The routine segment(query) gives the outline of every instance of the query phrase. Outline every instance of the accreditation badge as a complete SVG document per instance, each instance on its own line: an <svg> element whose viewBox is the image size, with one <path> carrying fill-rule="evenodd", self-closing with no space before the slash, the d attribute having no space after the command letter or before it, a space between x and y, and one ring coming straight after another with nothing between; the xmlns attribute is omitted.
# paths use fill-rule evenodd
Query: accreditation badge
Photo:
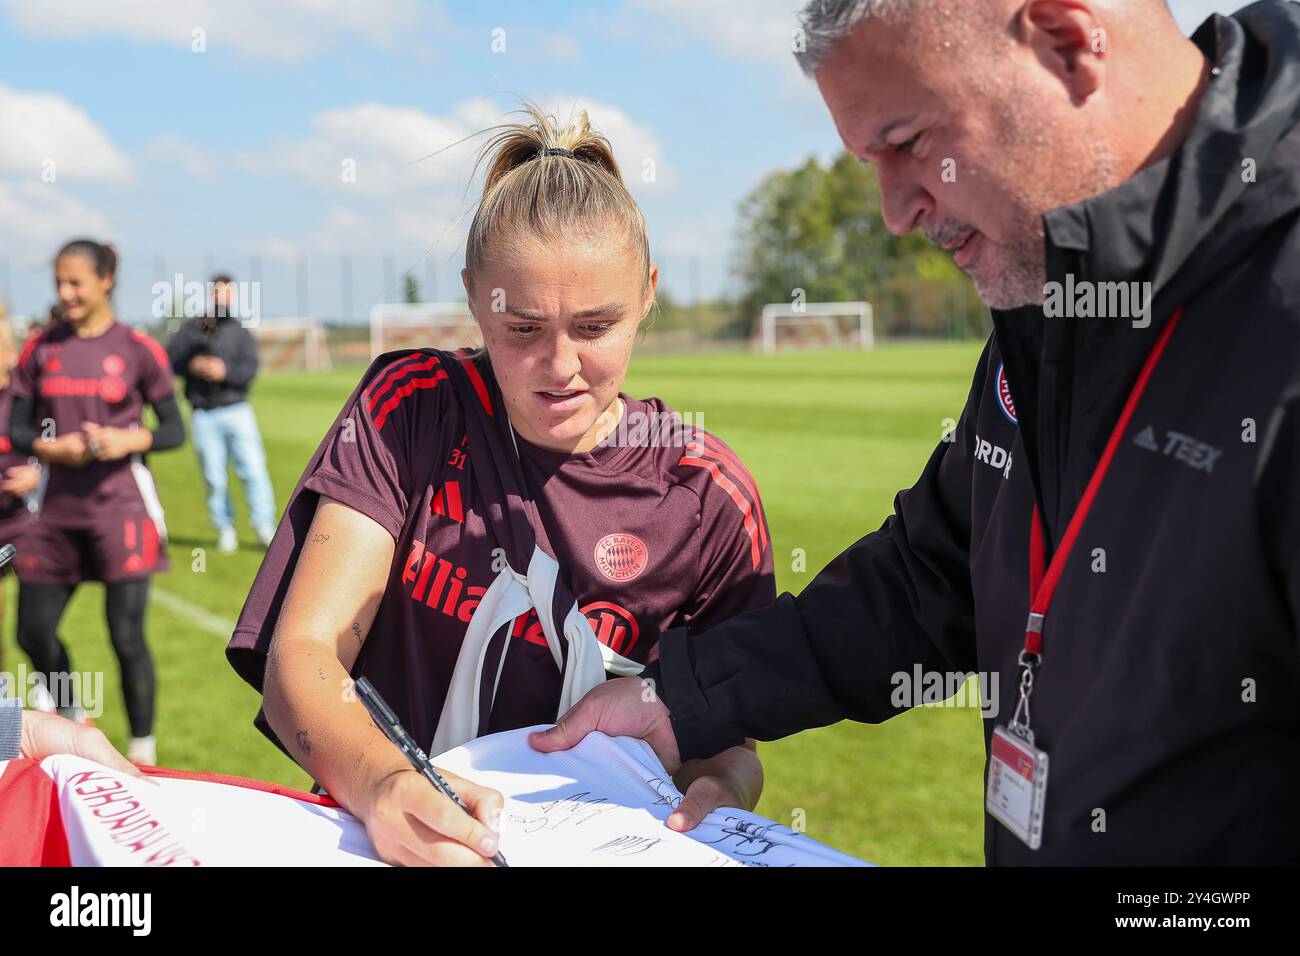
<svg viewBox="0 0 1300 956"><path fill-rule="evenodd" d="M1010 727L997 726L993 732L986 800L986 810L1033 850L1041 846L1043 813L1048 771L1048 754L1034 746L1033 732L1013 721Z"/></svg>

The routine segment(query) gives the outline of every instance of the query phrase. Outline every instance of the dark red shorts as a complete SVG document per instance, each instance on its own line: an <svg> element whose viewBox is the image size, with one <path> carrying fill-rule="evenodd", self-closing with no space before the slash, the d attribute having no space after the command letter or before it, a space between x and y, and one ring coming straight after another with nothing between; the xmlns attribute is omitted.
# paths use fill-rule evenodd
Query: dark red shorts
<svg viewBox="0 0 1300 956"><path fill-rule="evenodd" d="M54 527L43 521L37 521L16 544L19 552L14 563L20 580L26 583L72 585L87 581L110 583L142 579L170 568L167 554L152 520L144 514L100 522L91 527L72 529Z"/></svg>
<svg viewBox="0 0 1300 956"><path fill-rule="evenodd" d="M13 516L0 520L0 546L7 544L12 544L20 555L26 547L25 542L35 524L30 514L24 512L19 516ZM16 559L7 566L0 572L0 575L15 569Z"/></svg>

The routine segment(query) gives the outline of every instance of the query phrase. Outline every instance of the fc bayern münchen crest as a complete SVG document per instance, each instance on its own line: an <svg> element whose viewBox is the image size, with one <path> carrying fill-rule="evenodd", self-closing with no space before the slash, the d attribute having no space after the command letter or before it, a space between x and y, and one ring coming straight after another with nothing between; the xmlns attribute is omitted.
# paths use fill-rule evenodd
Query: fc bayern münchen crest
<svg viewBox="0 0 1300 956"><path fill-rule="evenodd" d="M995 395L998 404L1003 413L1012 424L1019 425L1014 402L1011 395L1004 364L1000 363L995 380Z"/></svg>

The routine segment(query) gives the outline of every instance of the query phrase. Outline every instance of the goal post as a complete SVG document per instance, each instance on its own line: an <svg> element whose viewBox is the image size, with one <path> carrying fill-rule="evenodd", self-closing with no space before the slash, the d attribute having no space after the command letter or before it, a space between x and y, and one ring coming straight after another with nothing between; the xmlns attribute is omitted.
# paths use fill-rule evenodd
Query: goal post
<svg viewBox="0 0 1300 956"><path fill-rule="evenodd" d="M764 306L759 321L758 338L762 351L770 354L782 347L808 347L873 349L875 344L873 312L870 302L771 303Z"/></svg>
<svg viewBox="0 0 1300 956"><path fill-rule="evenodd" d="M385 352L400 348L429 348L453 349L465 346L477 347L482 345L480 332L466 302L434 302L430 303L382 303L373 305L370 310L370 344L372 360Z"/></svg>
<svg viewBox="0 0 1300 956"><path fill-rule="evenodd" d="M260 365L268 370L301 369L312 371L325 371L333 368L324 329L320 322L307 317L265 317L246 327L257 343Z"/></svg>

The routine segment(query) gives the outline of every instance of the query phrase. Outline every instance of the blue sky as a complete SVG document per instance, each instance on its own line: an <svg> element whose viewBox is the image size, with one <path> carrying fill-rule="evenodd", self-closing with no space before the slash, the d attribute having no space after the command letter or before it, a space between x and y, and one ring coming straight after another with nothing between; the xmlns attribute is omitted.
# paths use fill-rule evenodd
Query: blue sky
<svg viewBox="0 0 1300 956"><path fill-rule="evenodd" d="M522 93L564 116L576 104L609 136L647 218L664 288L685 299L728 289L736 205L767 173L840 148L816 89L795 68L788 46L800 0L620 0L616 2L425 2L405 0L0 0L0 301L19 314L41 312L51 299L48 259L63 240L82 233L115 241L122 259L117 300L123 319L147 319L155 278L204 279L214 268L261 279L263 313L334 316L400 297L397 276L410 268L430 298L456 298L474 149L469 143L417 161L461 137L500 121ZM1184 30L1240 4L1210 0L1171 0ZM343 163L353 160L354 181L344 182Z"/></svg>

